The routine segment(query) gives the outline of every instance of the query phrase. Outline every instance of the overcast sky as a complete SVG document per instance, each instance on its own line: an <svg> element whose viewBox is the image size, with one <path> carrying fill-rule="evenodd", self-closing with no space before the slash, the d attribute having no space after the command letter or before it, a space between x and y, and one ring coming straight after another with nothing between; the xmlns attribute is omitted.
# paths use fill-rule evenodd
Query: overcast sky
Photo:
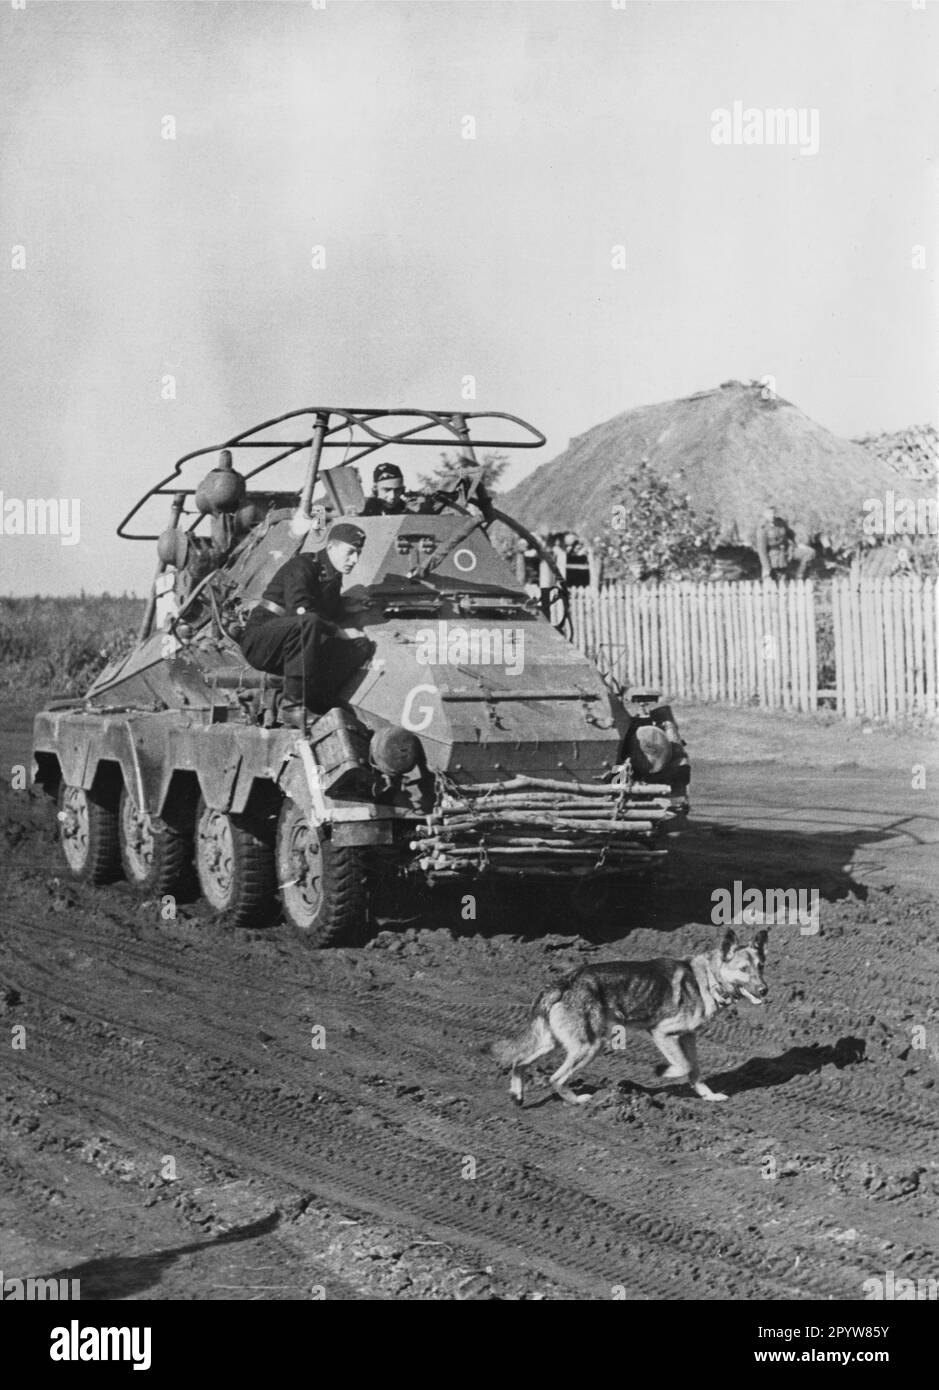
<svg viewBox="0 0 939 1390"><path fill-rule="evenodd" d="M153 546L116 540L115 522L178 455L282 411L313 403L506 409L529 418L548 434L548 449L523 455L508 481L563 449L570 437L629 407L771 373L779 392L838 434L897 428L935 418L939 7L905 3L613 3L609 0L391 0L312 3L116 0L26 1L25 9L0 8L0 221L6 246L25 248L25 264L2 275L2 488L6 498L80 498L81 542L0 534L0 593L145 590L155 562ZM714 112L734 105L817 111L817 152L795 144L714 144ZM477 379L475 403L460 397L465 376ZM325 247L325 268L312 267L312 247ZM175 399L163 399L164 377L175 378Z"/></svg>

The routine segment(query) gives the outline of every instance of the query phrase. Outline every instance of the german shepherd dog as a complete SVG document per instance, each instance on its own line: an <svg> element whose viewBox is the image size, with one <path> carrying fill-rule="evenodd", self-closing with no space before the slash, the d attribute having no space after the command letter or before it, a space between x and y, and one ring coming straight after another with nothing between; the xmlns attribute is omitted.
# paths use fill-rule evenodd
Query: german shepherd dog
<svg viewBox="0 0 939 1390"><path fill-rule="evenodd" d="M740 946L729 928L719 948L685 959L660 958L655 960L602 962L577 969L540 993L531 1007L528 1024L518 1037L495 1042L489 1052L502 1066L511 1066L510 1095L517 1104L523 1104L525 1070L560 1045L567 1055L549 1080L561 1099L578 1105L587 1102L591 1096L573 1092L566 1083L595 1057L617 1026L647 1032L668 1063L659 1073L667 1079L687 1079L700 1097L710 1101L726 1101L726 1094L713 1092L701 1079L694 1034L722 1009L742 998L761 1006L768 992L763 976L767 931L759 931L750 946Z"/></svg>

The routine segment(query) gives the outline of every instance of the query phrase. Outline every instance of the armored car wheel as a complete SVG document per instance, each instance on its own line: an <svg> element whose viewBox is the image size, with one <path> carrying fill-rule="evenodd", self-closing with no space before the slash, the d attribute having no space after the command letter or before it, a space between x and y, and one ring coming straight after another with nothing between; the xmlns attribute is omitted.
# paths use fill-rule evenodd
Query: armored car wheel
<svg viewBox="0 0 939 1390"><path fill-rule="evenodd" d="M70 876L78 880L94 884L106 883L120 876L121 865L118 838L118 817L111 801L92 791L68 785L62 782L59 787L57 806L60 843Z"/></svg>
<svg viewBox="0 0 939 1390"><path fill-rule="evenodd" d="M265 828L249 819L210 808L200 799L196 819L195 842L195 864L200 890L211 907L234 927L266 925L272 915L275 899L274 854Z"/></svg>
<svg viewBox="0 0 939 1390"><path fill-rule="evenodd" d="M297 935L313 948L342 944L356 944L364 938L367 928L367 902L364 861L360 851L352 847L336 847L313 827L301 807L288 798L282 808L278 824L276 854L278 878L285 917Z"/></svg>
<svg viewBox="0 0 939 1390"><path fill-rule="evenodd" d="M161 819L138 811L132 797L124 786L121 793L118 814L118 829L121 860L126 878L135 889L161 895L172 894L189 887L192 876L193 836Z"/></svg>

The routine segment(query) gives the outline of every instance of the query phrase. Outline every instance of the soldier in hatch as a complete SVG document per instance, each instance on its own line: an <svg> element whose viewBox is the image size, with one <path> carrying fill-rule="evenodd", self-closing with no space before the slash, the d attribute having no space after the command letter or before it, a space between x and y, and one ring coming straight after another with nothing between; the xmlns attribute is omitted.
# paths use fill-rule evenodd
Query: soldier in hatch
<svg viewBox="0 0 939 1390"><path fill-rule="evenodd" d="M351 522L339 521L330 528L323 551L297 553L278 570L251 611L239 646L252 667L284 677L284 695L280 709L281 722L304 728L307 710L322 714L334 703L334 696L355 669L369 657L374 645L357 630L342 629L337 622L340 610L342 578L353 570L366 540L364 532Z"/></svg>
<svg viewBox="0 0 939 1390"><path fill-rule="evenodd" d="M451 501L464 506L473 505L477 507L485 519L489 520L492 514L492 502L480 477L480 470L474 459L462 456L459 460L460 473L453 490L437 491L427 494L406 492L401 469L396 464L382 463L376 467L373 477L372 494L366 501L360 515L364 517L412 514L438 514Z"/></svg>
<svg viewBox="0 0 939 1390"><path fill-rule="evenodd" d="M402 472L397 465L390 463L381 463L376 468L373 475L372 495L367 499L361 513L363 517L372 516L397 515L405 514L409 510Z"/></svg>

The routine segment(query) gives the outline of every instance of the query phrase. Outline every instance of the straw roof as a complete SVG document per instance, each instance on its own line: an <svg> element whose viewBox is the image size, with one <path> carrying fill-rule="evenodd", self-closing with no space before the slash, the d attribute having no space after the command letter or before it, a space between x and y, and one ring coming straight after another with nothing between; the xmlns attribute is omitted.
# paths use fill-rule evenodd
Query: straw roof
<svg viewBox="0 0 939 1390"><path fill-rule="evenodd" d="M865 498L883 498L887 489L897 489L897 473L865 447L833 435L780 396L765 398L759 384L733 381L683 399L631 409L573 439L563 454L541 466L501 500L499 504L531 529L544 532L571 530L588 540L607 532L616 498L615 465L637 466L644 462L680 494L687 495L696 514L713 517L719 525L718 543L752 545L762 513L768 506L787 519L799 535L826 535L835 546L850 545L858 538ZM910 480L903 489L914 498L925 495L922 486Z"/></svg>
<svg viewBox="0 0 939 1390"><path fill-rule="evenodd" d="M892 433L883 433L866 436L855 441L891 467L895 472L904 477L919 479L924 482L935 482L939 468L939 433L934 425L927 424Z"/></svg>

